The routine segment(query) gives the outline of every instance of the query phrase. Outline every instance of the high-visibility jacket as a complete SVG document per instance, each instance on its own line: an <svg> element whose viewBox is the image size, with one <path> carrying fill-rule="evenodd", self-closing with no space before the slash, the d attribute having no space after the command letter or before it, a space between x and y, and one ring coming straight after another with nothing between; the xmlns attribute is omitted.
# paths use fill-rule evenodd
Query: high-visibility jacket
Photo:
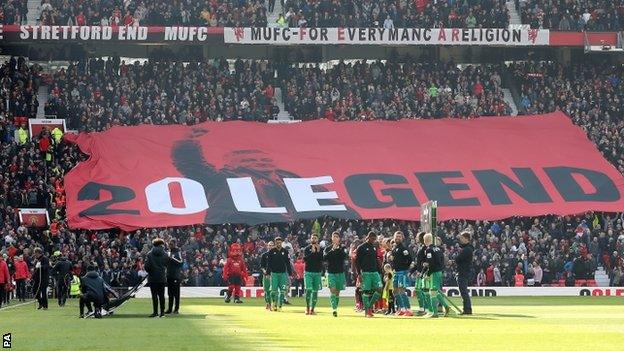
<svg viewBox="0 0 624 351"><path fill-rule="evenodd" d="M70 296L76 296L80 294L80 278L76 275L72 275L72 280L70 284Z"/></svg>
<svg viewBox="0 0 624 351"><path fill-rule="evenodd" d="M28 137L28 133L23 128L19 128L18 131L18 143L21 145L25 144L27 141Z"/></svg>
<svg viewBox="0 0 624 351"><path fill-rule="evenodd" d="M61 140L63 135L63 131L60 128L56 127L52 130L51 134L56 144L59 144Z"/></svg>

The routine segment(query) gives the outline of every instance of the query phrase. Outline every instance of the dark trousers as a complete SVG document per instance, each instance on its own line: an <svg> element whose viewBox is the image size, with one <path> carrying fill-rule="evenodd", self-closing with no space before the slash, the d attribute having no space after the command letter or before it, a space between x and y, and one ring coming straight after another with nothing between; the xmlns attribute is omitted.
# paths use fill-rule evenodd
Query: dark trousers
<svg viewBox="0 0 624 351"><path fill-rule="evenodd" d="M275 4L275 0L269 0L268 6L268 10L271 14L274 10Z"/></svg>
<svg viewBox="0 0 624 351"><path fill-rule="evenodd" d="M297 296L302 296L304 289L304 280L302 279L295 279L293 283L294 283L293 286L295 289L295 295L293 296L299 297Z"/></svg>
<svg viewBox="0 0 624 351"><path fill-rule="evenodd" d="M158 314L158 307L160 307L160 314L164 316L165 306L165 283L150 283L150 288L152 300L153 308L153 314Z"/></svg>
<svg viewBox="0 0 624 351"><path fill-rule="evenodd" d="M457 274L457 280L458 286L461 296L463 303L463 309L464 313L471 313L472 311L471 298L468 290L468 286L469 280L468 275L464 274Z"/></svg>
<svg viewBox="0 0 624 351"><path fill-rule="evenodd" d="M390 290L388 296L387 307L387 311L390 313L394 313L396 312L395 303L395 299L394 294L392 290Z"/></svg>
<svg viewBox="0 0 624 351"><path fill-rule="evenodd" d="M16 289L17 297L19 301L24 301L26 298L26 280L24 279L18 279L20 280L16 280Z"/></svg>
<svg viewBox="0 0 624 351"><path fill-rule="evenodd" d="M58 282L56 288L57 297L59 306L64 306L66 302L69 293L67 284L64 282Z"/></svg>
<svg viewBox="0 0 624 351"><path fill-rule="evenodd" d="M79 301L79 305L80 315L84 315L84 312L85 306L89 312L93 311L92 304L91 306L92 302L94 307L97 315L99 315L101 311L102 304L90 294L85 294L80 297Z"/></svg>
<svg viewBox="0 0 624 351"><path fill-rule="evenodd" d="M169 301L168 299L168 311L178 311L180 303L180 280L173 280L168 282L167 289ZM173 308L174 306L175 304L175 308Z"/></svg>
<svg viewBox="0 0 624 351"><path fill-rule="evenodd" d="M46 285L39 287L39 288L36 292L36 298L40 307L47 308L48 308L48 298L47 289L48 289L47 285Z"/></svg>

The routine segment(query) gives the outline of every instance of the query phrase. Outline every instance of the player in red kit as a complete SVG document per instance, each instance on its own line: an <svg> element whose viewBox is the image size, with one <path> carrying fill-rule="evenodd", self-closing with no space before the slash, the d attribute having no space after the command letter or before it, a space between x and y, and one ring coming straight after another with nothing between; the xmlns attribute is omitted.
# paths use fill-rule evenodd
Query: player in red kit
<svg viewBox="0 0 624 351"><path fill-rule="evenodd" d="M234 243L230 247L227 260L223 270L223 278L228 284L228 291L225 299L225 303L229 303L233 294L235 303L243 303L240 299L241 293L241 286L245 281L248 275L246 266L242 252L242 247L238 243Z"/></svg>

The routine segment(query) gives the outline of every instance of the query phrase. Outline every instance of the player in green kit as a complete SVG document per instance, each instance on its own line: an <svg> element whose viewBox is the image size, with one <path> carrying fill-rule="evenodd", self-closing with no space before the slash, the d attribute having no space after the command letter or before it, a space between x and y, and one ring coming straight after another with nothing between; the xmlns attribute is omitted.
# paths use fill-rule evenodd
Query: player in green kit
<svg viewBox="0 0 624 351"><path fill-rule="evenodd" d="M380 274L380 268L377 259L377 250L374 245L377 239L377 233L370 231L366 238L366 242L362 244L357 248L356 255L356 269L361 278L361 287L363 294L362 298L364 305L366 317L373 317L373 306L381 296L383 287Z"/></svg>
<svg viewBox="0 0 624 351"><path fill-rule="evenodd" d="M268 252L267 267L267 272L270 273L271 281L270 288L271 292L272 310L275 311L281 311L287 286L289 285L289 278L292 274L292 265L287 250L282 247L282 237L275 237L275 247Z"/></svg>
<svg viewBox="0 0 624 351"><path fill-rule="evenodd" d="M425 251L426 262L422 265L427 269L427 278L425 282L425 288L429 290L430 301L429 306L429 317L438 318L438 303L442 304L445 310L445 316L447 316L450 310L446 301L440 294L439 290L442 286L444 262L444 255L441 249L434 244L434 236L430 233L424 234L424 243L427 247Z"/></svg>
<svg viewBox="0 0 624 351"><path fill-rule="evenodd" d="M415 273L415 292L419 306L419 310L416 315L420 316L425 315L427 310L429 310L428 305L429 298L428 291L425 291L425 276L423 272L423 265L426 260L425 252L426 248L424 244L424 232L420 232L417 236L417 240L419 245L419 248L417 252L415 261L412 265L412 268L410 269L410 273Z"/></svg>
<svg viewBox="0 0 624 351"><path fill-rule="evenodd" d="M315 315L315 309L318 299L318 291L322 288L321 279L323 267L323 253L320 247L317 234L313 233L310 238L310 244L304 250L304 259L305 265L304 276L304 280L306 304L306 315Z"/></svg>
<svg viewBox="0 0 624 351"><path fill-rule="evenodd" d="M340 236L338 232L333 232L331 239L332 241L331 246L326 246L324 253L324 259L327 263L328 281L328 286L330 290L330 304L333 311L333 316L337 318L337 309L339 302L340 291L344 290L346 286L346 282L344 270L345 266L345 262L348 258L347 249L340 244Z"/></svg>
<svg viewBox="0 0 624 351"><path fill-rule="evenodd" d="M275 246L272 240L267 245L268 250L261 255L261 269L263 274L262 279L262 284L264 293L264 297L266 305L266 310L271 310L271 283L270 274L268 270L268 260L269 252L274 249Z"/></svg>

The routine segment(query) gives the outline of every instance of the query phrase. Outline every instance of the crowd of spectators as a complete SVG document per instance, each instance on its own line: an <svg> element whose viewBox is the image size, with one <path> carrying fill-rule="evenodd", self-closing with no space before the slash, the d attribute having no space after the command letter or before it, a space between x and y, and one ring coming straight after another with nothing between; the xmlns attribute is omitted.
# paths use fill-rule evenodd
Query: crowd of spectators
<svg viewBox="0 0 624 351"><path fill-rule="evenodd" d="M274 70L271 63L264 61L236 61L232 70L227 60L219 60L209 63L178 63L150 61L143 64L135 63L130 65L114 57L107 60L96 59L74 63L54 74L48 101L45 105L45 113L67 119L70 127L80 130L102 130L114 124L194 124L210 120L245 120L264 121L277 112L274 85Z"/></svg>
<svg viewBox="0 0 624 351"><path fill-rule="evenodd" d="M479 1L471 0L464 1L448 0L437 1L427 0L384 0L380 1L368 0L291 0L285 1L283 25L294 27L379 27L392 28L396 27L433 28L506 28L509 24L509 14L504 0L483 0Z"/></svg>
<svg viewBox="0 0 624 351"><path fill-rule="evenodd" d="M131 0L100 0L94 1L72 0L42 0L38 10L37 24L50 25L91 25L114 26L134 25L153 26L167 26L171 25L192 26L267 26L266 8L261 0L231 0L221 1L185 0L163 1Z"/></svg>
<svg viewBox="0 0 624 351"><path fill-rule="evenodd" d="M624 83L622 79L624 75L624 67L620 65L612 65L605 62L589 64L571 64L565 65L553 62L522 62L512 64L509 68L520 87L520 103L518 107L521 113L528 114L551 112L559 110L563 111L571 117L573 122L583 128L591 141L595 143L605 158L609 161L620 171L624 175Z"/></svg>
<svg viewBox="0 0 624 351"><path fill-rule="evenodd" d="M521 17L522 23L530 25L531 28L537 29L539 28L563 31L618 31L624 29L624 2L619 0L516 0L516 7Z"/></svg>
<svg viewBox="0 0 624 351"><path fill-rule="evenodd" d="M0 24L27 24L28 5L27 7L28 0L4 0L0 5Z"/></svg>
<svg viewBox="0 0 624 351"><path fill-rule="evenodd" d="M381 1L367 0L280 0L284 13L278 16L278 25L296 27L306 26L311 27L405 27L506 28L509 24L509 14L504 0L385 0ZM163 1L129 0L100 0L94 1L72 0L42 0L37 15L38 24L49 25L108 25L112 26L133 25L155 26L172 25L203 26L250 26L263 27L268 25L268 14L275 12L275 0L223 0L219 1L187 0ZM3 24L26 24L28 8L26 0L9 0L0 10L0 19Z"/></svg>
<svg viewBox="0 0 624 351"><path fill-rule="evenodd" d="M411 60L406 63L383 63L379 61L368 63L362 61L346 64L342 62L330 68L292 66L287 74L283 86L285 108L293 117L304 120L319 118L326 118L330 120L368 120L377 119L396 120L402 118L439 118L447 116L460 117L474 117L482 115L509 115L511 111L509 106L505 101L501 86L500 66L481 65L477 66L470 66L460 69L454 63L430 62L419 62Z"/></svg>
<svg viewBox="0 0 624 351"><path fill-rule="evenodd" d="M370 27L499 28L507 28L510 23L510 15L505 0L367 0L279 0L282 4L283 13L279 14L275 25L295 27ZM72 0L42 0L36 14L37 24L52 25L103 25L118 26L127 25L166 26L170 25L223 27L246 26L264 27L268 25L269 15L275 12L275 0L185 0L163 1L131 0L100 0L94 1ZM620 0L515 0L517 10L522 22L530 27L566 31L616 31L624 29L624 2ZM6 0L0 7L0 24L27 24L28 0Z"/></svg>
<svg viewBox="0 0 624 351"><path fill-rule="evenodd" d="M287 102L297 116L304 118L328 117L325 112L314 114L318 107L339 111L341 102L352 100L372 111L398 109L397 114L380 113L366 118L381 118L449 115L459 117L490 113L478 102L473 114L422 106L433 97L454 108L462 105L454 97L465 93L473 100L478 95L499 97L501 70L508 69L519 84L522 113L539 113L562 109L580 125L609 161L624 174L624 164L621 66L575 64L566 66L554 63L515 63L508 66L469 66L459 71L451 64L436 63L427 70L415 63L400 65L380 62L348 64L341 63L327 70L294 66L287 69L284 80L277 78L270 62L221 61L197 64L156 62L128 65L115 59L74 63L52 75L47 111L57 113L86 130L102 130L114 124L159 123L196 123L216 116L224 120L249 115L249 111L267 108L258 96L266 97L269 84L283 84ZM16 255L23 255L28 263L32 262L32 249L40 245L49 255L57 251L68 256L78 272L83 272L87 262L96 261L106 281L113 286L133 285L144 275L143 258L153 237L177 238L184 260L184 284L194 286L221 285L221 272L228 245L239 241L243 246L250 272L259 273L259 256L265 249L267 241L278 235L286 238L285 244L295 261L312 232L318 232L325 242L333 231L339 231L346 246L354 245L371 229L388 238L396 229L406 233L409 247L414 251L417 223L391 220L351 221L322 218L317 220L249 227L233 224L150 229L127 233L116 230L89 231L68 229L65 220L65 200L62 176L85 157L73 146L57 140L45 130L31 140L15 138L18 115L31 116L36 109L19 110L22 105L31 106L40 80L38 65L29 65L22 59L13 59L1 65L0 76L3 102L0 107L0 255L5 255L10 263ZM562 217L512 218L504 221L484 222L453 221L441 223L437 234L442 240L449 262L446 277L448 285L452 283L452 260L457 251L456 234L467 227L474 232L475 259L473 285L514 285L519 272L527 284L559 284L568 278L591 279L597 266L604 267L613 286L624 286L622 255L624 251L623 214L588 213L580 216ZM48 227L26 227L13 210L20 207L47 207L52 224ZM314 109L295 102L292 93L313 99ZM249 97L249 110L241 109L241 97ZM359 118L360 110L347 113L347 119ZM480 95L474 91L478 81L482 85Z"/></svg>

